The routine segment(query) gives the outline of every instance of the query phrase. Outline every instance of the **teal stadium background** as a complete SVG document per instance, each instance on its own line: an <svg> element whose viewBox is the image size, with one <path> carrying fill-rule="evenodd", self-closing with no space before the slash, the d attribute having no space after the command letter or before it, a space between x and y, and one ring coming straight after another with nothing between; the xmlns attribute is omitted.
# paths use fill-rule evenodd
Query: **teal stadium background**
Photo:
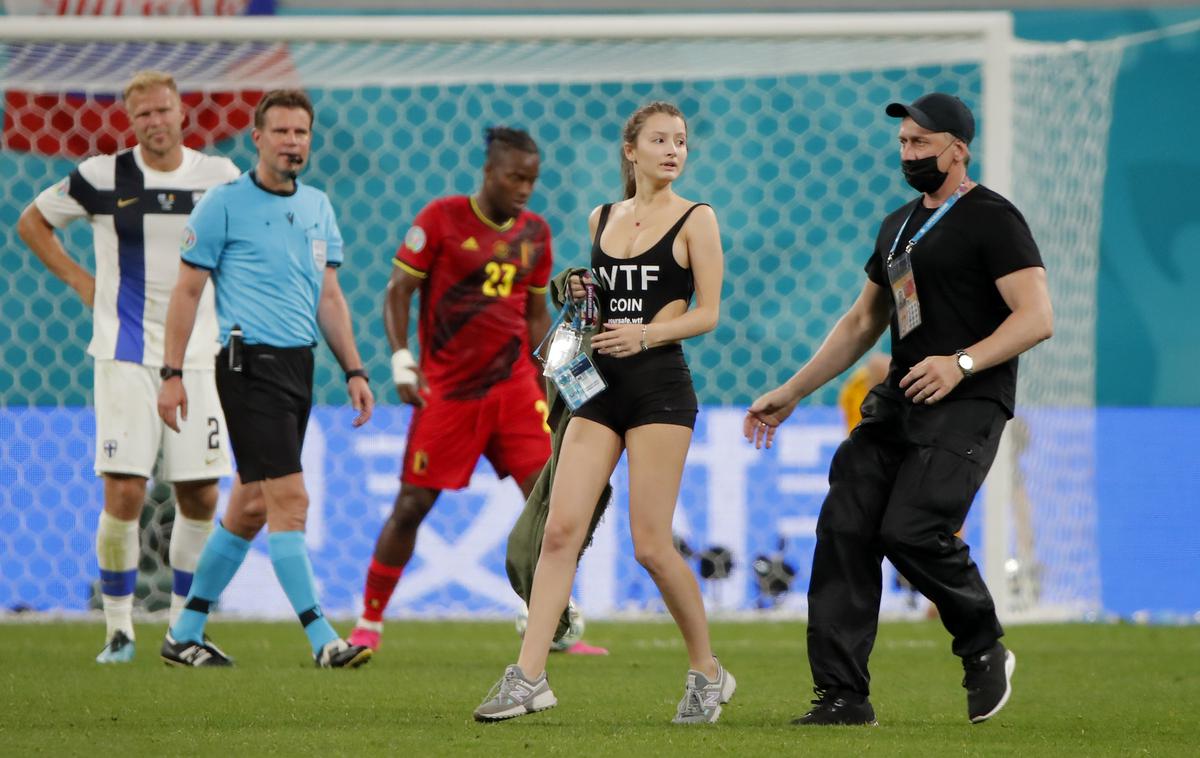
<svg viewBox="0 0 1200 758"><path fill-rule="evenodd" d="M656 83L484 84L346 89L312 89L316 119L311 164L301 179L328 192L336 210L347 250L339 275L350 306L363 358L378 386L387 386L388 356L380 315L383 289L392 268L390 260L416 212L436 196L474 192L480 182L485 126L498 123L527 128L543 148L541 175L530 208L546 217L554 233L556 268L588 264L587 214L596 205L621 198L617 159L621 125L628 114L652 98L673 100L690 116L690 161L677 189L685 196L711 203L718 210L727 257L722 320L716 331L688 344L700 402L713 405L743 404L806 360L861 289L876 225L886 212L912 197L899 172L893 147L896 123L879 112L889 98L914 99L928 87L959 90L969 102L978 100L980 80L976 66L897 70L864 97L856 76L806 76ZM91 388L90 363L85 356L88 320L80 304L25 251L12 229L19 212L39 191L70 172L73 162L6 152L0 170L15 178L8 187L1 221L9 238L2 263L16 274L0 285L2 305L0 389L14 406L86 406ZM344 385L329 352L320 350L316 379L317 403L343 403ZM211 151L230 156L244 171L254 164L248 134L217 143ZM86 256L91 234L86 224L73 224L65 231L69 249ZM815 398L821 405L835 403L835 384Z"/></svg>
<svg viewBox="0 0 1200 758"><path fill-rule="evenodd" d="M936 89L953 89L978 106L979 76L973 67L930 67L878 78L864 91L860 81L801 76L733 82L671 82L653 85L479 85L318 91L315 157L304 179L327 191L338 210L348 252L341 276L356 321L359 343L381 402L395 404L379 313L392 253L418 209L438 194L472 192L479 183L483 126L499 122L528 128L545 148L541 181L530 207L547 218L555 235L556 269L586 262L586 215L594 205L618 198L617 151L621 121L638 105L656 96L675 100L690 117L692 152L680 193L712 203L719 213L728 258L723 317L719 329L687 347L701 402L708 406L739 406L805 361L863 285L862 269L881 216L911 196L898 171L893 121L882 116L882 104ZM1105 179L1097 298L1096 473L1099 547L1105 607L1125 614L1139 608L1200 609L1200 585L1178 581L1194 574L1200 555L1200 476L1194 456L1200 433L1200 323L1191 306L1200 283L1200 219L1193 200L1200 173L1193 142L1200 111L1194 79L1200 68L1200 33L1128 48L1117 80ZM0 279L0 409L86 407L92 385L88 315L75 297L43 269L15 236L15 219L37 192L70 172L73 161L38 159L0 149L0 266L8 274ZM1104 39L1200 18L1200 8L1167 10L1017 11L1016 36L1034 40ZM340 373L323 347L317 373L318 403L334 407L345 403ZM248 169L252 152L245 134L213 147ZM90 261L87 225L74 224L68 235L68 247ZM750 118L775 139L744 142ZM836 382L810 399L817 407L835 404ZM1040 138L1032 133L1016 135L1016 150ZM72 452L89 469L90 450Z"/></svg>
<svg viewBox="0 0 1200 758"><path fill-rule="evenodd" d="M592 206L614 198L618 187L615 152L621 117L650 95L675 98L692 117L693 156L680 190L719 209L732 279L758 266L755 286L774 289L764 308L762 292L726 289L723 325L690 350L701 401L715 404L746 403L753 389L781 378L810 354L857 290L878 219L869 215L858 224L812 214L807 203L793 204L789 216L771 212L772 206L795 197L819 202L831 190L822 177L874 171L876 180L850 189L873 194L871 206L894 207L909 196L896 170L879 174L879 164L894 162L891 120L856 111L856 126L871 133L857 144L806 137L804 132L847 104L839 92L822 102L765 95L750 80L744 94L706 91L702 83L614 90L586 114L596 128L563 134L561 124L578 92L567 86L470 86L454 89L366 90L366 104L349 103L339 91L318 93L315 160L305 179L327 190L337 205L346 192L329 175L355 176L373 194L375 205L339 205L349 255L343 274L366 360L378 383L388 375L378 308L389 256L416 211L430 198L448 192L471 192L478 184L482 125L495 120L525 126L543 143L559 143L544 159L542 180L530 207L546 216L555 234L557 266L580 264L586 249L585 215ZM1200 69L1200 34L1133 47L1126 54L1116 86L1105 187L1098 299L1096 403L1101 406L1200 406L1195 374L1200 367L1200 322L1190 306L1200 278L1194 252L1200 247L1200 221L1190 199L1200 180L1200 162L1194 151L1194 126L1200 119L1193 74ZM38 190L70 171L72 162L39 160L0 150L0 174L7 181L0 213L0 266L11 275L0 281L0 402L9 407L86 405L91 381L86 351L89 323L79 303L36 264L15 235L15 218ZM1016 11L1016 36L1038 40L1103 39L1196 18L1200 9L1082 11ZM907 98L936 87L956 89L972 102L979 90L973 71L942 69L871 95L878 99ZM771 153L737 148L744 117L764 107L775 115L779 138ZM736 348L766 334L765 322L780 322L777 342L756 355L750 375L735 377L729 368L749 362ZM341 389L327 354L317 375L321 402L341 402ZM246 168L251 160L247 135L214 146ZM353 124L384 116L410 129L355 131ZM448 140L472 147L469 160L429 151ZM80 224L68 235L72 250L86 251L90 233ZM827 387L812 401L832 405L835 390ZM453 129L436 128L448 115L456 118ZM459 101L470 103L467 114L456 113ZM734 344L729 356L718 347Z"/></svg>

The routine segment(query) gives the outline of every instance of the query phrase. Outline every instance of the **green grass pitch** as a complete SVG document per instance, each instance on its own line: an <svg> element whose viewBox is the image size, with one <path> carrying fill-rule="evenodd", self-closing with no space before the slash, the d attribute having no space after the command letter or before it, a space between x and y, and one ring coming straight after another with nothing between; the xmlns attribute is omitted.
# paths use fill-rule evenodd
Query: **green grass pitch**
<svg viewBox="0 0 1200 758"><path fill-rule="evenodd" d="M139 624L137 662L125 667L101 667L92 662L104 632L96 623L0 623L0 755L164 756L169 755L389 755L416 758L429 755L695 756L712 754L746 756L1017 756L1196 755L1200 744L1200 628L1091 625L1016 626L1005 639L1018 658L1013 697L1003 713L981 726L967 723L959 662L949 653L949 637L937 623L883 625L872 662L873 694L879 728L797 728L787 722L807 709L811 689L801 622L714 623L714 648L738 679L739 690L716 725L681 727L669 723L682 692L686 660L678 634L668 623L591 623L586 638L613 651L605 659L552 655L549 674L560 705L553 710L498 724L475 724L470 712L517 653L518 641L510 623L389 623L383 648L370 664L356 671L315 671L299 625L214 621L209 631L238 662L235 669L190 671L167 668L156 655L164 625Z"/></svg>

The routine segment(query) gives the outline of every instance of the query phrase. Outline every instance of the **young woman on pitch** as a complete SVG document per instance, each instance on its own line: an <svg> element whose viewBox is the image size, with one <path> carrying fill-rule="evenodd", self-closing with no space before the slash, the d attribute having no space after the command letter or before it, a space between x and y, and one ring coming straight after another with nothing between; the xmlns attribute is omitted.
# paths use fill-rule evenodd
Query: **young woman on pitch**
<svg viewBox="0 0 1200 758"><path fill-rule="evenodd" d="M529 618L517 663L510 665L487 699L473 712L477 721L496 721L548 709L558 704L544 673L548 651L560 616L568 601L576 567L594 508L623 451L628 451L630 528L636 558L653 578L683 637L689 660L685 692L674 719L677 724L715 722L735 690L735 681L712 654L706 614L696 578L672 542L672 518L699 405L680 341L711 331L717 325L723 274L723 254L716 216L710 206L678 197L672 186L685 167L688 151L686 122L678 107L655 101L635 111L624 127L621 165L626 199L594 209L589 218L592 277L598 296L603 329L592 338L596 366L608 387L575 410L565 432L551 490L549 512L532 587ZM585 297L585 282L575 276L570 283L573 298Z"/></svg>

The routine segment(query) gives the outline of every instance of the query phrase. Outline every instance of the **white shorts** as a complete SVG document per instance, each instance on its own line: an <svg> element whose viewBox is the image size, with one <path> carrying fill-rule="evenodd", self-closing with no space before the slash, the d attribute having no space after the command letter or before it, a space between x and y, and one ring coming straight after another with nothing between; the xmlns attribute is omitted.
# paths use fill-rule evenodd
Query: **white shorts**
<svg viewBox="0 0 1200 758"><path fill-rule="evenodd" d="M157 397L161 382L156 368L126 361L95 360L96 474L128 474L151 478L161 450L162 456L156 479L169 482L215 479L232 473L225 420L217 393L214 369L185 369L183 378L188 400L188 419L181 422L181 431L177 434L163 423L157 412Z"/></svg>

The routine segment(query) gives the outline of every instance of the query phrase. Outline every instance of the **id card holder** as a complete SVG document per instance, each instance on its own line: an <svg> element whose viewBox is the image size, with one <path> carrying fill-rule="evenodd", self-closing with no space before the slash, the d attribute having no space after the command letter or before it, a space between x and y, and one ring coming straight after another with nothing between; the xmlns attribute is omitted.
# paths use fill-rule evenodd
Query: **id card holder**
<svg viewBox="0 0 1200 758"><path fill-rule="evenodd" d="M887 272L896 308L899 336L901 340L922 324L921 310L911 263L911 252L906 249L904 253L888 261Z"/></svg>
<svg viewBox="0 0 1200 758"><path fill-rule="evenodd" d="M545 353L541 354L539 349L538 357L542 359L544 364L543 376L551 377L560 368L564 366L580 352L583 340L583 332L568 322L564 321L557 326L549 340Z"/></svg>
<svg viewBox="0 0 1200 758"><path fill-rule="evenodd" d="M606 383L587 354L580 352L568 362L550 373L550 378L554 383L569 409L573 412L606 389Z"/></svg>

